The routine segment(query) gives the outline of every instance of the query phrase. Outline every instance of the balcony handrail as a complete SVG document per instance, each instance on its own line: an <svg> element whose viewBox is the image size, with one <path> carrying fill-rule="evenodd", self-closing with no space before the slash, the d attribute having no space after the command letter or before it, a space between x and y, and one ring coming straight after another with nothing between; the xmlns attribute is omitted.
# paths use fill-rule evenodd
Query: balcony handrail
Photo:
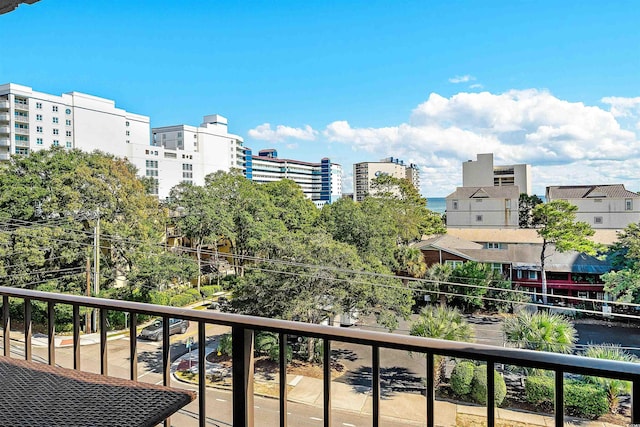
<svg viewBox="0 0 640 427"><path fill-rule="evenodd" d="M559 369L564 372L635 381L640 381L640 364L634 363L590 358L581 356L478 344L435 339L373 331L338 328L331 326L229 313L212 312L144 303L48 292L8 287L0 287L0 295L104 309L184 319L196 322L202 321L232 327L239 327L251 330L263 330L293 335L308 336L358 344L416 352L429 352L441 355L510 364L516 364L529 367L555 370Z"/></svg>

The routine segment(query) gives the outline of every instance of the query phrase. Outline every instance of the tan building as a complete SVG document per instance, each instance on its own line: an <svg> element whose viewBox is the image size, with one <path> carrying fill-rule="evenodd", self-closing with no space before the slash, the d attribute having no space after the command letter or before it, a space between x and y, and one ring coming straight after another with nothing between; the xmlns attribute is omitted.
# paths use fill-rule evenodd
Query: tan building
<svg viewBox="0 0 640 427"><path fill-rule="evenodd" d="M514 185L498 187L458 187L456 191L446 197L446 221L447 227L502 228L518 228L518 205L520 190Z"/></svg>
<svg viewBox="0 0 640 427"><path fill-rule="evenodd" d="M362 201L367 195L371 193L371 181L381 175L389 175L398 178L408 179L413 184L416 189L419 189L419 171L417 165L413 164L405 165L403 161L393 157L389 157L376 162L362 162L354 164L353 182L354 188L354 201Z"/></svg>
<svg viewBox="0 0 640 427"><path fill-rule="evenodd" d="M478 154L476 160L469 160L463 163L463 187L515 186L519 187L521 193L532 194L531 183L531 166L527 164L519 164L498 166L494 165L492 152L487 154Z"/></svg>
<svg viewBox="0 0 640 427"><path fill-rule="evenodd" d="M640 222L640 195L626 189L622 183L612 185L590 185L568 186L551 186L546 189L546 201L565 200L578 207L577 220L586 222L596 229L624 229L628 224Z"/></svg>

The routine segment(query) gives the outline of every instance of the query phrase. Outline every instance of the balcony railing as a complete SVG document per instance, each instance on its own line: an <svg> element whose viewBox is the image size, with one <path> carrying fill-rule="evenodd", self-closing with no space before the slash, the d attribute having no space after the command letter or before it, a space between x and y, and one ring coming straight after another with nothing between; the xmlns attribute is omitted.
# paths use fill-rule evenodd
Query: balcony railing
<svg viewBox="0 0 640 427"><path fill-rule="evenodd" d="M48 364L55 364L55 304L71 305L73 314L73 367L80 370L80 306L99 309L100 341L100 370L102 375L108 375L107 352L107 312L112 310L127 313L131 319L129 330L131 338L137 336L137 314L144 314L163 317L162 344L162 372L164 385L170 386L170 339L169 318L184 319L198 323L198 341L203 344L206 340L205 325L210 324L229 326L232 331L232 384L233 406L232 417L234 426L253 426L253 331L269 331L279 334L279 390L280 426L287 426L286 335L314 337L321 340L323 345L323 422L325 426L331 426L331 387L330 358L332 341L352 343L370 347L372 351L372 426L380 425L381 386L380 349L392 349L424 354L426 358L426 425L434 426L435 389L434 382L434 356L441 355L483 361L487 367L487 389L486 422L488 426L496 425L494 366L501 363L549 370L555 372L555 426L564 426L564 373L578 374L632 381L632 399L640 392L640 364L588 358L579 356L513 349L484 345L429 339L411 336L350 329L249 316L153 305L149 304L36 291L14 288L0 287L2 299L2 323L5 356L10 356L10 320L9 297L24 299L24 356L27 361L32 359L32 301L47 302L48 316ZM205 369L198 369L199 426L207 424ZM129 339L129 372L131 380L137 380L137 339ZM640 421L640 404L636 398L631 401L631 424ZM205 345L198 345L198 364L205 367ZM171 425L167 419L165 426Z"/></svg>
<svg viewBox="0 0 640 427"><path fill-rule="evenodd" d="M0 100L0 109L9 109L9 101L5 100Z"/></svg>
<svg viewBox="0 0 640 427"><path fill-rule="evenodd" d="M0 137L0 147L9 147L10 145L10 139L5 137Z"/></svg>

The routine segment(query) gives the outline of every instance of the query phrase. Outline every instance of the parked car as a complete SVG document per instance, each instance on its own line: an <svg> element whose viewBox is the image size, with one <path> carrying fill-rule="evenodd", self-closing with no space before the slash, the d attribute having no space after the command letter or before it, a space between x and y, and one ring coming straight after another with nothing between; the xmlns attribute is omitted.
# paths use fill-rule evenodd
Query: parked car
<svg viewBox="0 0 640 427"><path fill-rule="evenodd" d="M140 336L142 338L156 341L160 341L162 339L163 327L163 319L158 319L143 329ZM169 321L169 335L178 334L178 333L183 334L186 332L189 326L189 321L182 319L178 319L171 318Z"/></svg>
<svg viewBox="0 0 640 427"><path fill-rule="evenodd" d="M209 309L216 310L225 311L230 307L230 303L229 299L225 296L219 296L216 301L212 302L207 308Z"/></svg>

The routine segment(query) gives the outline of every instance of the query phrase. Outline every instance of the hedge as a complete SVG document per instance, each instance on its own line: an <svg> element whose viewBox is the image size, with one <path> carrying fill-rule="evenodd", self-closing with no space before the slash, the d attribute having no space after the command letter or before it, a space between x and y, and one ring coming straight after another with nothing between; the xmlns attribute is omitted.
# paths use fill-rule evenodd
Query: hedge
<svg viewBox="0 0 640 427"><path fill-rule="evenodd" d="M475 368L475 364L468 361L463 361L455 365L451 377L451 388L454 393L460 397L468 395L471 391L472 387L471 388Z"/></svg>
<svg viewBox="0 0 640 427"><path fill-rule="evenodd" d="M487 400L487 369L486 365L480 365L475 367L472 383L471 397L478 403L485 405ZM503 377L498 372L494 370L494 380L495 388L494 395L495 405L498 406L502 404L506 395L506 385Z"/></svg>
<svg viewBox="0 0 640 427"><path fill-rule="evenodd" d="M602 388L594 384L589 384L577 381L566 381L564 388L564 404L568 413L577 417L596 418L608 412L609 406L606 391ZM527 401L534 404L553 404L554 400L554 378L540 375L533 375L526 378L525 391Z"/></svg>

